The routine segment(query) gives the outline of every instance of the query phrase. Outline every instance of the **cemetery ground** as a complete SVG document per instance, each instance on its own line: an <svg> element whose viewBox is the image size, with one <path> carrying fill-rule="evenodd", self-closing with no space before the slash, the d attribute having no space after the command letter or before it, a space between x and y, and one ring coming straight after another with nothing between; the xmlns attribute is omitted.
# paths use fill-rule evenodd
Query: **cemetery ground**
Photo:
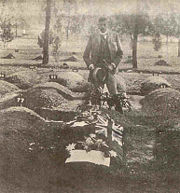
<svg viewBox="0 0 180 193"><path fill-rule="evenodd" d="M102 192L106 193L127 192L144 193L148 192L161 193L178 193L180 189L179 181L180 179L180 167L179 162L180 154L179 150L180 144L179 138L180 126L179 120L180 88L180 63L177 54L177 43L169 43L168 61L166 52L167 50L165 43L159 52L154 52L152 42L138 42L138 71L134 71L131 67L131 63L129 44L123 43L124 56L118 76L122 76L126 83L129 99L132 105L132 111L121 114L113 110L109 110L102 108L103 113L109 115L116 123L124 128L124 135L126 146L124 150L126 160L117 162L116 159L110 167L100 166L90 163L74 163L64 164L66 152L64 150L76 133L71 132L62 137L61 129L64 127L63 122L70 121L77 113L76 108L81 102L81 98L87 90L87 77L88 73L82 59L82 54L85 44L80 41L76 40L63 43L58 56L51 55L49 64L45 66L41 65L42 60L33 60L37 57L41 55L42 50L38 48L36 39L25 39L21 38L10 42L7 49L0 48L0 74L6 76L1 78L0 83L0 144L1 148L0 152L1 156L0 167L0 189L2 193L12 193L16 192L23 193L70 192ZM150 77L151 80L150 88L154 79L164 78L169 84L168 88L161 88L164 83L159 87L150 89L150 93L142 94L142 83ZM166 60L170 66L157 66L153 64L160 60ZM1 58L11 53L15 58L9 59ZM83 135L87 135L93 132L88 130L83 133L80 129L79 133ZM73 56L76 61L62 61ZM50 78L55 75L59 76L56 80ZM171 106L166 107L163 103L163 100ZM21 106L19 98L25 99ZM68 68L62 64L67 62ZM163 99L162 93L166 93Z"/></svg>

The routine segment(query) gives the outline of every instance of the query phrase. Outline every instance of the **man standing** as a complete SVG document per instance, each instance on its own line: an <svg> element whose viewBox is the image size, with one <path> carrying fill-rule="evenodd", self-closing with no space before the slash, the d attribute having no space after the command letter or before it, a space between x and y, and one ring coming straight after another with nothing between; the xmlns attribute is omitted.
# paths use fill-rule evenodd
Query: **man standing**
<svg viewBox="0 0 180 193"><path fill-rule="evenodd" d="M120 61L122 58L123 53L118 35L114 32L110 32L107 28L107 20L105 17L101 17L98 22L98 26L99 30L98 32L91 35L89 39L88 43L83 56L85 62L87 66L90 71L89 77L89 81L96 85L97 85L97 81L93 78L94 73L96 73L96 68L104 70L105 73L106 71L106 78L104 82L107 86L108 90L111 95L113 95L117 94L117 84L115 76L115 73L118 72L118 68Z"/></svg>

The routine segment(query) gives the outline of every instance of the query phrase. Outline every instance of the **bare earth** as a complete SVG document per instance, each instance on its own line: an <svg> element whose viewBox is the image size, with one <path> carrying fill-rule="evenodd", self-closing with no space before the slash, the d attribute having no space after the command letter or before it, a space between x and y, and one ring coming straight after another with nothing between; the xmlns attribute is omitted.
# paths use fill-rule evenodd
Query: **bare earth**
<svg viewBox="0 0 180 193"><path fill-rule="evenodd" d="M5 156L0 160L0 192L5 193L53 193L60 192L75 193L79 192L86 193L96 192L109 193L147 193L178 193L180 189L179 182L180 178L179 151L179 126L178 119L163 119L163 117L154 117L144 113L141 110L141 100L145 97L140 95L141 83L148 77L152 76L152 73L138 73L130 71L118 73L125 79L133 110L122 115L112 110L103 109L104 113L108 113L116 122L124 127L126 132L125 137L127 145L126 153L127 165L122 165L115 163L110 169L85 163L78 163L65 165L63 161L63 149L67 142L66 140L59 141L61 126L62 123L56 123L66 118L70 119L74 116L74 112L70 111L63 114L63 112L57 117L58 108L51 103L50 108L54 108L50 118L56 120L47 122L46 117L42 112L43 118L33 112L22 109L27 114L8 114L12 109L8 110L8 112L0 107L1 118L0 135L1 143L2 147L0 153ZM21 74L19 81L10 80L11 84L9 91L7 86L5 91L11 93L16 91L16 94L25 93L33 93L32 90L38 85L49 84L49 75L68 71L72 72L72 68L86 68L82 58L82 52L84 48L85 42L77 46L74 41L70 44L63 45L57 58L51 55L49 64L45 67L40 65L41 61L31 60L40 55L41 51L36 44L35 38L31 41L24 39L10 43L9 49L1 49L0 53L0 57L4 56L11 52L16 58L14 59L1 59L0 72L5 73L7 77L12 77L16 72ZM167 67L154 66L154 63L158 60L157 55L161 54L165 59L165 44L160 53L153 52L149 42L139 43L139 69L144 70L174 72L180 72L179 63L179 59L174 55L177 45L174 43L170 44L169 62L171 66ZM52 103L57 100L63 96L54 88L46 88L36 95L43 100L42 92L47 95L45 99L49 100L48 92ZM171 84L174 89L180 90L180 76L171 74L159 74ZM73 55L72 51L76 53L77 62L67 62L71 69L60 69L64 63L59 61ZM125 42L123 42L123 47L125 51L125 55L121 65L121 69L132 67L124 62L131 53ZM33 151L22 153L26 150L26 145L31 143L34 139L38 145L34 147ZM87 81L88 72L84 69L77 72ZM40 104L38 104L34 97L33 101L42 107L48 107L46 101ZM13 52L16 44L20 48L18 53ZM0 96L0 102L2 105L4 95L9 93L3 93ZM33 124L28 122L28 116L33 116ZM28 107L37 112L32 102ZM177 129L177 134L168 130L168 129ZM15 103L12 101L6 104L8 107ZM10 146L5 146L9 143L14 145ZM156 132L166 130L169 132ZM7 140L2 140L5 135ZM11 121L13 121L14 125L10 125ZM37 65L37 69L32 67ZM34 123L37 127L32 127ZM70 90L69 95L73 93ZM76 135L76 132L70 134ZM4 110L7 114L5 117ZM54 147L53 151L50 147ZM4 84L0 85L2 88ZM70 99L63 99L67 101Z"/></svg>

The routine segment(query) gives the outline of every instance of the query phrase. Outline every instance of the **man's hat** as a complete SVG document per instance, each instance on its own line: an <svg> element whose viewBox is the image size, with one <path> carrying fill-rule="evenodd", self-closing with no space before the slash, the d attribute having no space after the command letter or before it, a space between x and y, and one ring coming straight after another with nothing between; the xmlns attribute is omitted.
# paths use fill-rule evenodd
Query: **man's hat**
<svg viewBox="0 0 180 193"><path fill-rule="evenodd" d="M107 74L106 70L101 68L95 68L92 75L94 81L97 82L102 83L106 80Z"/></svg>

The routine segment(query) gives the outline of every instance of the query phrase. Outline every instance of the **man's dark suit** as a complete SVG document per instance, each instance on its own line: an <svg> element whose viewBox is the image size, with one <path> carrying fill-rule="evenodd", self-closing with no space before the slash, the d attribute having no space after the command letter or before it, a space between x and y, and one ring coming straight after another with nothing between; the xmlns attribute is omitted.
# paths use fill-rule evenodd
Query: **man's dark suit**
<svg viewBox="0 0 180 193"><path fill-rule="evenodd" d="M111 64L113 64L114 68L112 72L108 72L108 77L106 83L110 94L117 94L117 87L115 78L114 74L118 71L118 67L123 54L123 53L118 35L116 33L112 32L107 32L106 36L105 40L106 39L108 47L109 55L109 59L108 63ZM89 40L84 53L83 57L85 62L88 67L92 64L94 64L95 68L100 67L102 67L103 69L104 61L103 63L102 58L100 59L100 50L102 53L101 43L102 39L101 34L96 32L96 33L90 36ZM90 72L90 80L92 80L92 72Z"/></svg>

